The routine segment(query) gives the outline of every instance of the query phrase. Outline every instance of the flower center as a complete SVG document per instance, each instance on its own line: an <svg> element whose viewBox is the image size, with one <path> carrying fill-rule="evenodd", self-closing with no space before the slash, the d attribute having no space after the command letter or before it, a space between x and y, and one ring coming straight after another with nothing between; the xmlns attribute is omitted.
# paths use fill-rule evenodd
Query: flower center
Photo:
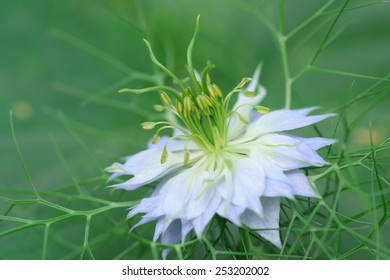
<svg viewBox="0 0 390 280"><path fill-rule="evenodd" d="M157 60L148 41L144 40L149 50L150 56L153 63L171 77L176 87L160 86L156 86L143 89L124 89L118 92L127 92L138 94L159 91L162 102L162 105L155 105L154 108L158 111L162 111L166 110L175 116L175 120L155 122L146 122L142 124L144 129L154 129L157 125L159 127L152 139L152 143L157 143L160 138L160 132L165 129L175 129L182 132L170 138L165 145L161 158L161 163L166 162L168 154L166 147L170 140L177 138L184 139L187 144L189 140L195 143L206 153L219 153L227 146L228 129L231 119L235 114L242 122L248 122L239 113L236 107L229 111L229 103L231 98L235 93L242 92L246 95L252 97L256 96L255 92L244 90L243 88L251 79L245 78L230 92L225 97L218 86L211 82L209 72L214 66L209 62L200 74L195 71L192 62L192 51L199 28L199 18L198 16L195 32L187 50L187 60L189 77L184 79L180 79ZM184 150L184 163L188 163L189 154L186 148Z"/></svg>

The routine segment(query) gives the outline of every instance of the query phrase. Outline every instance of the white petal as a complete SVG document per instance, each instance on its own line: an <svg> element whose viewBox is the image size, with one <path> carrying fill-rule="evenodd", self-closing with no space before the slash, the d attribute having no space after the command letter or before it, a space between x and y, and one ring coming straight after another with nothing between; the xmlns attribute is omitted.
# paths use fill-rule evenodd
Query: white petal
<svg viewBox="0 0 390 280"><path fill-rule="evenodd" d="M160 217L162 218L159 218L156 224L153 240L153 242L156 242L162 233L165 226L164 217Z"/></svg>
<svg viewBox="0 0 390 280"><path fill-rule="evenodd" d="M222 201L217 211L218 215L227 219L237 226L241 226L240 215L244 212L245 208L240 206L235 205L226 201Z"/></svg>
<svg viewBox="0 0 390 280"><path fill-rule="evenodd" d="M260 215L262 214L262 208L259 198L263 194L265 187L265 179L264 172L261 165L255 160L249 158L245 158L234 161L231 172L227 171L225 173L224 179L218 184L217 189L220 195L228 202L244 208L248 208Z"/></svg>
<svg viewBox="0 0 390 280"><path fill-rule="evenodd" d="M319 137L315 137L311 138L303 138L304 143L314 150L317 150L326 146L328 146L337 143L337 140L333 139L324 138Z"/></svg>
<svg viewBox="0 0 390 280"><path fill-rule="evenodd" d="M292 170L294 171L289 171L285 173L288 178L292 184L293 186L293 191L294 195L296 195L308 197L314 197L319 198L320 196L314 192L314 191L309 182L307 178L302 171L298 170Z"/></svg>
<svg viewBox="0 0 390 280"><path fill-rule="evenodd" d="M203 214L196 218L192 220L192 224L194 228L196 234L199 238L202 235L205 228L212 218L213 218L217 211L221 203L221 198L219 195L215 195L213 199L210 202L207 207L204 211Z"/></svg>
<svg viewBox="0 0 390 280"><path fill-rule="evenodd" d="M201 82L201 77L200 73L196 70L194 70L195 76L197 81Z"/></svg>
<svg viewBox="0 0 390 280"><path fill-rule="evenodd" d="M251 151L250 157L257 160L262 167L264 171L265 177L265 189L262 195L269 197L282 197L293 198L293 188L287 176L276 166L272 164L265 158L255 151Z"/></svg>
<svg viewBox="0 0 390 280"><path fill-rule="evenodd" d="M281 244L279 233L279 221L280 209L279 198L272 198L264 197L261 199L264 209L265 216L263 219L250 210L246 210L241 216L241 222L247 226L252 229L258 229L258 233L264 238L269 241L276 246L280 248ZM272 230L266 230L270 228Z"/></svg>
<svg viewBox="0 0 390 280"><path fill-rule="evenodd" d="M112 185L111 187L129 190L133 190L139 187L150 183L158 179L179 167L183 165L183 156L179 156L173 153L168 152L168 158L166 162L162 164L160 163L162 151L162 149L156 148L152 148L131 156L124 164L116 163L105 169L110 172L116 172L113 174L128 175L133 175L134 177L123 183Z"/></svg>
<svg viewBox="0 0 390 280"><path fill-rule="evenodd" d="M334 114L330 114L307 116L306 117L306 113L313 109L311 108L307 109L295 110L282 109L282 110L271 111L270 113L264 115L252 123L247 126L246 132L241 141L248 141L266 134L271 133L284 131L288 131L310 125L321 121L329 117L334 116Z"/></svg>
<svg viewBox="0 0 390 280"><path fill-rule="evenodd" d="M136 215L141 213L145 213L144 218L151 218L151 220L156 219L164 215L161 204L159 202L159 197L157 196L153 196L151 197L142 199L140 203L132 208L128 215L128 218L134 217Z"/></svg>
<svg viewBox="0 0 390 280"><path fill-rule="evenodd" d="M267 134L259 138L254 142L252 150L258 149L257 150L259 157L264 158L271 164L279 168L284 171L297 169L299 168L311 166L320 166L328 163L321 157L315 151L319 144L324 144L324 142L321 143L298 137L294 137L280 134Z"/></svg>
<svg viewBox="0 0 390 280"><path fill-rule="evenodd" d="M165 244L175 244L180 242L181 240L181 221L179 220L175 220L170 224L166 230L162 233L161 238L161 242Z"/></svg>
<svg viewBox="0 0 390 280"><path fill-rule="evenodd" d="M187 141L174 139L170 141L167 146L167 150L170 152L176 153L177 152L183 152L186 148L188 152L195 153L201 151L201 149L197 144L190 140Z"/></svg>
<svg viewBox="0 0 390 280"><path fill-rule="evenodd" d="M195 166L184 170L168 180L164 185L161 190L159 198L160 198L164 212L168 219L176 219L180 218L190 220L202 215L208 205L214 196L215 190L210 183L212 183L210 175L207 171L201 170L196 170Z"/></svg>
<svg viewBox="0 0 390 280"><path fill-rule="evenodd" d="M180 220L176 220L170 224L166 231L162 233L161 238L161 242L164 244L175 244L180 243L181 239L181 222ZM171 250L170 249L167 249L163 250L162 255L163 259L166 259L167 256Z"/></svg>
<svg viewBox="0 0 390 280"><path fill-rule="evenodd" d="M158 238L159 238L161 234L166 233L163 241L167 241L170 233L171 225L174 224L175 229L177 226L177 221L179 221L180 220L175 220L167 224L167 222L164 216L159 218L156 224L154 236L153 241L156 242ZM183 241L190 230L193 229L192 223L190 221L182 220L180 221L181 225L180 232L181 239L178 238L174 239L179 241L173 243L178 243L180 240Z"/></svg>
<svg viewBox="0 0 390 280"><path fill-rule="evenodd" d="M268 197L284 197L292 199L294 198L293 188L292 187L289 183L284 180L280 179L275 179L267 178L266 181L266 188L264 193L263 196Z"/></svg>

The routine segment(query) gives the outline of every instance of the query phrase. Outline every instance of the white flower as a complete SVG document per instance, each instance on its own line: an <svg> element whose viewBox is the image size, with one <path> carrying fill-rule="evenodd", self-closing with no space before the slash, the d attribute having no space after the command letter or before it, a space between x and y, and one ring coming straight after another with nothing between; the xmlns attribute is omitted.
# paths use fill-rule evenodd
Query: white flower
<svg viewBox="0 0 390 280"><path fill-rule="evenodd" d="M319 197L313 190L301 168L328 164L315 152L320 148L333 144L335 140L316 137L312 138L305 138L293 135L289 131L319 122L333 115L309 115L316 107L296 110L282 109L269 112L266 108L256 105L265 97L265 88L258 85L260 69L257 69L251 81L244 90L244 85L251 80L246 78L224 98L217 86L211 83L208 73L209 65L202 73L202 78L193 72L191 78L199 81L197 86L181 88L181 93L163 93L162 98L165 108L174 113L176 119L168 122L145 123L144 128L149 129L160 126L153 140L148 149L127 158L124 164L115 163L106 170L112 173L111 179L123 175L132 175L132 178L113 187L131 191L156 181L157 185L150 197L145 198L129 212L129 218L142 213L142 219L136 226L156 220L154 241L161 237L161 242L172 244L184 240L187 234L193 229L197 236L201 236L210 220L217 214L238 226L244 225L252 229L256 229L261 236L280 248L279 226L280 198L293 198L294 196ZM166 128L174 128L174 137L160 137L159 132ZM230 110L228 105L231 97L238 94L237 103ZM174 106L171 96L176 96L178 100Z"/></svg>

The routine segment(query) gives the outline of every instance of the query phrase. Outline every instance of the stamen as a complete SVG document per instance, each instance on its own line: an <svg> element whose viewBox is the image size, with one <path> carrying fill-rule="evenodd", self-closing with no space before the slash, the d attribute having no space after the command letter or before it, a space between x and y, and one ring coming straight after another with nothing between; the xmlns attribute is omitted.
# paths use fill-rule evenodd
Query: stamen
<svg viewBox="0 0 390 280"><path fill-rule="evenodd" d="M168 158L168 154L167 150L166 145L165 145L162 152L160 162L162 163L160 164L164 164L167 160Z"/></svg>
<svg viewBox="0 0 390 280"><path fill-rule="evenodd" d="M183 106L181 102L177 101L176 104L176 109L179 115L180 113L180 115L183 114Z"/></svg>
<svg viewBox="0 0 390 280"><path fill-rule="evenodd" d="M220 97L224 96L223 95L222 92L219 87L215 84L212 85L212 86L215 93Z"/></svg>
<svg viewBox="0 0 390 280"><path fill-rule="evenodd" d="M271 110L272 109L263 106L257 105L259 106L255 106L256 110L260 113L262 114L266 114L270 112Z"/></svg>
<svg viewBox="0 0 390 280"><path fill-rule="evenodd" d="M152 139L152 144L157 144L159 142L160 138L161 137L157 134L155 134Z"/></svg>
<svg viewBox="0 0 390 280"><path fill-rule="evenodd" d="M242 91L245 96L253 98L254 97L258 94L257 93L252 91L251 91L246 90Z"/></svg>
<svg viewBox="0 0 390 280"><path fill-rule="evenodd" d="M188 163L190 158L190 155L187 149L185 149L184 152L184 165L185 167Z"/></svg>
<svg viewBox="0 0 390 280"><path fill-rule="evenodd" d="M146 130L151 130L155 128L153 127L155 127L157 123L153 122L145 122L141 123L142 128Z"/></svg>
<svg viewBox="0 0 390 280"><path fill-rule="evenodd" d="M153 105L154 110L158 112L162 112L164 109L165 108L161 105L155 104L157 105Z"/></svg>
<svg viewBox="0 0 390 280"><path fill-rule="evenodd" d="M163 92L160 94L160 96L164 104L165 103L167 105L171 105L172 103L171 99L170 98L167 93Z"/></svg>
<svg viewBox="0 0 390 280"><path fill-rule="evenodd" d="M237 88L243 88L248 82L252 80L251 78L243 78L239 84L238 83Z"/></svg>

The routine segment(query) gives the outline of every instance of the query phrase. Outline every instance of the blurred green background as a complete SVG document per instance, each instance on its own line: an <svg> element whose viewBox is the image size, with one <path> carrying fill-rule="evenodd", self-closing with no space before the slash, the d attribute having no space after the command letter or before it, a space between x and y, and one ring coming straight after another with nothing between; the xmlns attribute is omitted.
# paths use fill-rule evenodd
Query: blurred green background
<svg viewBox="0 0 390 280"><path fill-rule="evenodd" d="M250 76L259 62L263 62L262 82L269 91L263 105L274 109L284 107L284 80L279 48L274 37L260 19L264 15L273 25L278 26L277 1L259 1L251 0L235 1L217 0L211 1L169 0L127 1L123 0L69 1L44 0L30 1L1 1L0 20L0 197L31 198L31 190L18 157L11 133L9 113L12 109L16 136L32 180L39 191L50 193L72 183L72 178L76 181L105 176L102 169L124 156L143 149L151 134L140 127L139 123L155 118L152 105L159 102L158 95L136 96L115 94L122 87L144 87L160 81L162 77L152 65L142 38L147 38L151 43L159 59L182 77L185 72L185 52L194 30L196 15L201 14L201 27L194 53L194 65L201 70L208 59L217 65L212 77L225 91L233 87L244 77ZM390 3L368 4L372 2L355 0L349 3L314 64L319 67L381 78L390 73ZM321 112L334 111L375 83L375 79L314 72L309 72L294 84L292 107L321 106ZM362 115L360 122L351 132L351 147L357 149L369 146L369 125L371 121L375 144L389 137L389 110L390 98L388 90L350 108L347 115L351 122ZM294 36L287 44L292 74L297 73L314 54L344 1L333 1L326 13L312 22ZM0 238L0 259L41 258L42 242L42 230L28 229ZM67 239L82 243L84 224L76 218L66 223L58 232L63 238L49 244L48 258L78 258L77 252L73 254L63 241ZM300 25L328 1L287 0L284 7L286 33ZM97 258L113 258L133 243L125 236L129 226L123 223L115 233L118 239L108 239L95 253ZM0 214L28 218L44 217L46 210L28 205L9 210L10 204L0 200ZM100 180L88 190L91 195L114 198L116 194L108 191ZM120 209L113 212L111 219L124 220L127 211ZM326 137L331 137L332 128L329 124L321 127ZM125 194L120 199L139 198L140 194ZM388 162L383 174L389 178ZM375 108L367 114L361 115L369 107ZM0 231L6 229L4 220L0 225ZM121 257L134 258L135 254L130 253Z"/></svg>

